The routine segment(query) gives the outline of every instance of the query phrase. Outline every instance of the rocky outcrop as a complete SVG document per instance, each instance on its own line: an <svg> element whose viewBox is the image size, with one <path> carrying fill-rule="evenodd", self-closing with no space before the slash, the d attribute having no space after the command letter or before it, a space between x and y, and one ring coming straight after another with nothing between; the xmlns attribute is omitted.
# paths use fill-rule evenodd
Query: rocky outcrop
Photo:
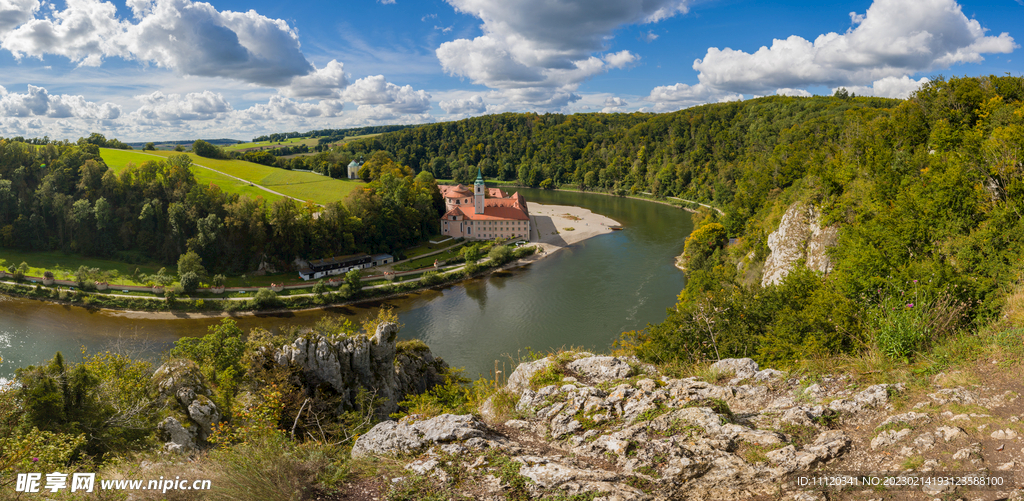
<svg viewBox="0 0 1024 501"><path fill-rule="evenodd" d="M520 365L509 378L502 401L514 403L514 408L498 409L493 398L487 424L471 415L412 416L379 424L355 442L353 456L392 456L406 462L406 473L390 479L389 486L423 476L441 489L454 488L449 497L494 500L508 499L510 489L525 489L523 496L539 499L553 497L610 500L811 499L849 499L835 493L796 488L793 475L825 471L900 472L914 467L918 471L1011 471L1024 462L1013 394L994 394L963 388L937 389L912 406L903 385L881 384L858 387L847 374L804 381L770 369L761 369L750 359L729 359L715 364L715 373L734 375L728 384L716 384L694 378L668 378L631 360L580 353L571 356L559 355ZM988 413L956 414L944 408L963 409L961 402L986 402ZM1019 493L1006 488L984 499L1013 499ZM851 499L889 499L889 494L872 492ZM910 405L917 410L894 409L893 395L901 395L899 405Z"/></svg>
<svg viewBox="0 0 1024 501"><path fill-rule="evenodd" d="M442 360L434 358L429 350L413 350L398 352L397 347L398 325L385 323L377 327L376 332L370 337L360 335L352 336L340 335L328 337L321 335L302 337L276 351L272 356L276 364L298 367L306 376L312 386L326 384L343 397L344 407L353 408L357 406L357 394L364 388L382 401L377 414L385 416L398 410L398 404L407 394L421 393L444 380L442 373L447 366Z"/></svg>
<svg viewBox="0 0 1024 501"><path fill-rule="evenodd" d="M778 229L769 235L767 245L771 251L763 268L761 286L779 283L799 260L804 259L807 268L824 273L830 271L831 263L826 253L827 248L837 245L838 237L838 227L821 227L820 223L821 215L814 206L797 202L788 208L781 221Z"/></svg>
<svg viewBox="0 0 1024 501"><path fill-rule="evenodd" d="M158 425L158 432L166 442L164 449L173 452L187 453L195 450L207 441L214 426L223 419L221 412L210 398L212 392L207 385L201 372L194 362L184 359L173 359L164 364L155 371L152 380L158 396L158 402L162 402L171 414Z"/></svg>

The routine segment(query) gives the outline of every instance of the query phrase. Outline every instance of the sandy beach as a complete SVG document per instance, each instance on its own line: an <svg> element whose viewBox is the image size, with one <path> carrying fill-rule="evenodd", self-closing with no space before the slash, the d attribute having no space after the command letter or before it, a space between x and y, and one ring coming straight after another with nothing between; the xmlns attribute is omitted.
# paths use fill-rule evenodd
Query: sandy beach
<svg viewBox="0 0 1024 501"><path fill-rule="evenodd" d="M612 232L611 227L620 225L610 218L594 213L587 209L573 206L555 205L547 205L530 202L528 206L533 230L531 237L531 243L539 246L545 251L537 257L544 257L571 245L596 236Z"/></svg>

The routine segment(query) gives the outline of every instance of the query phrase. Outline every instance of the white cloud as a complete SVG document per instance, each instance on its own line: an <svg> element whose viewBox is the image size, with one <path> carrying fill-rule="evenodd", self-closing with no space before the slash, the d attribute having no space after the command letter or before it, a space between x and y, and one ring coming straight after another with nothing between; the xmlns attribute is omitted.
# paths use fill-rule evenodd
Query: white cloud
<svg viewBox="0 0 1024 501"><path fill-rule="evenodd" d="M33 18L40 5L38 0L0 0L0 41L6 33L27 22Z"/></svg>
<svg viewBox="0 0 1024 501"><path fill-rule="evenodd" d="M627 103L625 100L619 97L608 97L604 102L604 107L621 107L626 105Z"/></svg>
<svg viewBox="0 0 1024 501"><path fill-rule="evenodd" d="M868 96L894 98L904 99L908 97L922 86L930 81L927 77L917 80L904 76L902 77L888 77L873 82L871 86L843 86L849 92L861 96ZM839 89L839 86L831 89L832 94Z"/></svg>
<svg viewBox="0 0 1024 501"><path fill-rule="evenodd" d="M183 96L179 94L167 94L157 91L150 94L135 97L144 104L129 114L132 122L140 124L159 125L163 122L169 122L217 119L233 109L221 94L210 91L206 91L199 93L189 93Z"/></svg>
<svg viewBox="0 0 1024 501"><path fill-rule="evenodd" d="M410 85L400 86L387 82L383 75L363 77L351 84L343 93L344 99L360 106L369 105L381 105L396 113L411 114L419 114L427 112L431 107L429 94L422 90L414 90Z"/></svg>
<svg viewBox="0 0 1024 501"><path fill-rule="evenodd" d="M782 96L803 97L811 97L812 95L809 91L802 89L785 88L777 89L775 93Z"/></svg>
<svg viewBox="0 0 1024 501"><path fill-rule="evenodd" d="M719 90L707 85L700 83L693 85L679 83L671 86L661 86L654 88L645 100L655 103L652 111L661 112L673 111L685 108L708 103L733 101L744 99L741 94Z"/></svg>
<svg viewBox="0 0 1024 501"><path fill-rule="evenodd" d="M988 37L978 21L967 18L954 0L876 0L863 15L851 14L851 20L857 25L843 34L831 33L820 35L812 42L795 35L783 40L774 40L771 47L762 47L753 54L731 49L710 48L704 58L695 61L693 67L700 72L700 83L722 90L741 93L764 93L779 88L795 88L812 85L863 85L889 77L900 77L922 71L944 68L957 63L981 62L985 53L1011 53L1017 46L1010 34Z"/></svg>
<svg viewBox="0 0 1024 501"><path fill-rule="evenodd" d="M282 96L272 96L267 104L258 104L239 112L246 118L253 120L277 120L283 117L289 116L308 117L336 117L340 115L343 109L343 102L334 100L323 100L315 104L295 101Z"/></svg>
<svg viewBox="0 0 1024 501"><path fill-rule="evenodd" d="M113 103L99 103L87 101L82 95L50 95L45 88L29 85L26 93L10 93L4 88L0 86L0 116L15 117L79 118L93 120L110 120L118 118L121 113L121 108Z"/></svg>
<svg viewBox="0 0 1024 501"><path fill-rule="evenodd" d="M396 0L376 0L380 3L386 5L391 5L396 3Z"/></svg>
<svg viewBox="0 0 1024 501"><path fill-rule="evenodd" d="M121 56L126 55L123 47L118 39L124 32L126 24L116 19L116 8L112 3L95 0L67 0L66 9L54 12L52 18L32 19L6 34L0 46L9 51L18 59L27 56L42 58L44 54L53 54L63 56L87 66L99 66L103 56Z"/></svg>
<svg viewBox="0 0 1024 501"><path fill-rule="evenodd" d="M623 68L639 59L627 50L595 58L594 54L604 50L615 29L625 25L657 22L687 10L687 0L650 0L625 2L617 0L570 0L559 2L544 0L447 0L456 10L481 18L483 35L472 39L459 39L441 44L435 52L446 73L467 78L474 83L500 90L499 94L511 104L549 103L555 105L575 101L574 92L584 80L613 68Z"/></svg>
<svg viewBox="0 0 1024 501"><path fill-rule="evenodd" d="M341 96L341 91L349 85L348 76L344 70L343 64L333 59L323 68L316 69L308 75L294 77L288 86L281 89L284 94L291 97L310 98L329 98L336 99Z"/></svg>
<svg viewBox="0 0 1024 501"><path fill-rule="evenodd" d="M182 75L230 78L261 85L277 87L286 85L295 77L308 75L315 70L300 51L297 33L284 20L267 18L251 10L246 12L218 11L210 4L181 0L127 0L136 22L118 19L116 8L112 3L95 0L67 0L66 8L43 18L31 18L38 9L33 0L0 0L0 13L14 12L10 17L4 16L0 22L0 35L13 24L18 27L4 34L0 46L20 58L27 56L40 58L48 54L62 56L84 65L97 66L106 56L133 59L171 69ZM26 11L31 19L24 22Z"/></svg>
<svg viewBox="0 0 1024 501"><path fill-rule="evenodd" d="M625 67L639 60L639 56L636 55L627 50L623 50L619 52L606 54L603 58L604 60L610 67L620 69Z"/></svg>
<svg viewBox="0 0 1024 501"><path fill-rule="evenodd" d="M469 98L461 99L443 100L439 102L439 106L448 114L453 115L471 115L484 113L487 109L482 97L478 95L474 95Z"/></svg>
<svg viewBox="0 0 1024 501"><path fill-rule="evenodd" d="M643 34L645 35L641 38L648 43L650 43L656 40L660 36L652 32L651 30L647 32Z"/></svg>
<svg viewBox="0 0 1024 501"><path fill-rule="evenodd" d="M139 22L128 27L123 36L124 44L132 57L175 70L178 74L230 78L272 87L287 85L294 77L310 74L314 69L300 51L297 33L283 20L267 18L252 10L242 13L229 11L219 12L209 3L195 3L188 0L136 0L132 6Z"/></svg>

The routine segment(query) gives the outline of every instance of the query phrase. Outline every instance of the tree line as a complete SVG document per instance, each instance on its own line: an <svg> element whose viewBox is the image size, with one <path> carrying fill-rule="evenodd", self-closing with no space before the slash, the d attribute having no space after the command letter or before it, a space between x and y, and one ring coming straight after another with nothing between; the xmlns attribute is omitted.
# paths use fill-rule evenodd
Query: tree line
<svg viewBox="0 0 1024 501"><path fill-rule="evenodd" d="M196 183L187 154L149 161L115 172L104 164L95 143L52 142L41 146L0 138L0 246L25 250L57 250L136 263L153 258L170 265L190 249L199 255L207 269L217 272L244 273L266 263L285 270L296 257L317 258L364 252L388 252L412 245L435 232L443 205L435 182L429 173L413 176L412 171L395 165L341 202L319 206L286 198L271 203L260 197L254 199L222 191L218 186Z"/></svg>

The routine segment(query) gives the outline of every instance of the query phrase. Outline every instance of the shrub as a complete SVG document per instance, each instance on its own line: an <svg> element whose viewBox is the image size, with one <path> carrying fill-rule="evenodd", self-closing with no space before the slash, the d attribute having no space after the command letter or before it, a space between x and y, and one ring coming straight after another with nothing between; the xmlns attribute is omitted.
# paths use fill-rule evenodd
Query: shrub
<svg viewBox="0 0 1024 501"><path fill-rule="evenodd" d="M268 288L260 288L250 302L253 307L257 309L267 309L280 306L281 302L276 293Z"/></svg>
<svg viewBox="0 0 1024 501"><path fill-rule="evenodd" d="M224 157L223 151L218 147L208 142L202 140L198 140L193 143L192 151L197 155L202 157L218 159Z"/></svg>
<svg viewBox="0 0 1024 501"><path fill-rule="evenodd" d="M190 294L195 292L199 285L200 281L199 275L193 271L188 271L181 276L180 281L183 291Z"/></svg>
<svg viewBox="0 0 1024 501"><path fill-rule="evenodd" d="M423 274L420 281L422 285L427 286L431 286L439 284L444 281L444 277L435 271L428 271Z"/></svg>
<svg viewBox="0 0 1024 501"><path fill-rule="evenodd" d="M212 285L216 287L223 287L226 281L226 277L222 274L216 274L212 279Z"/></svg>
<svg viewBox="0 0 1024 501"><path fill-rule="evenodd" d="M513 252L508 246L502 245L494 245L488 254L488 256L494 265L501 265L513 260Z"/></svg>

